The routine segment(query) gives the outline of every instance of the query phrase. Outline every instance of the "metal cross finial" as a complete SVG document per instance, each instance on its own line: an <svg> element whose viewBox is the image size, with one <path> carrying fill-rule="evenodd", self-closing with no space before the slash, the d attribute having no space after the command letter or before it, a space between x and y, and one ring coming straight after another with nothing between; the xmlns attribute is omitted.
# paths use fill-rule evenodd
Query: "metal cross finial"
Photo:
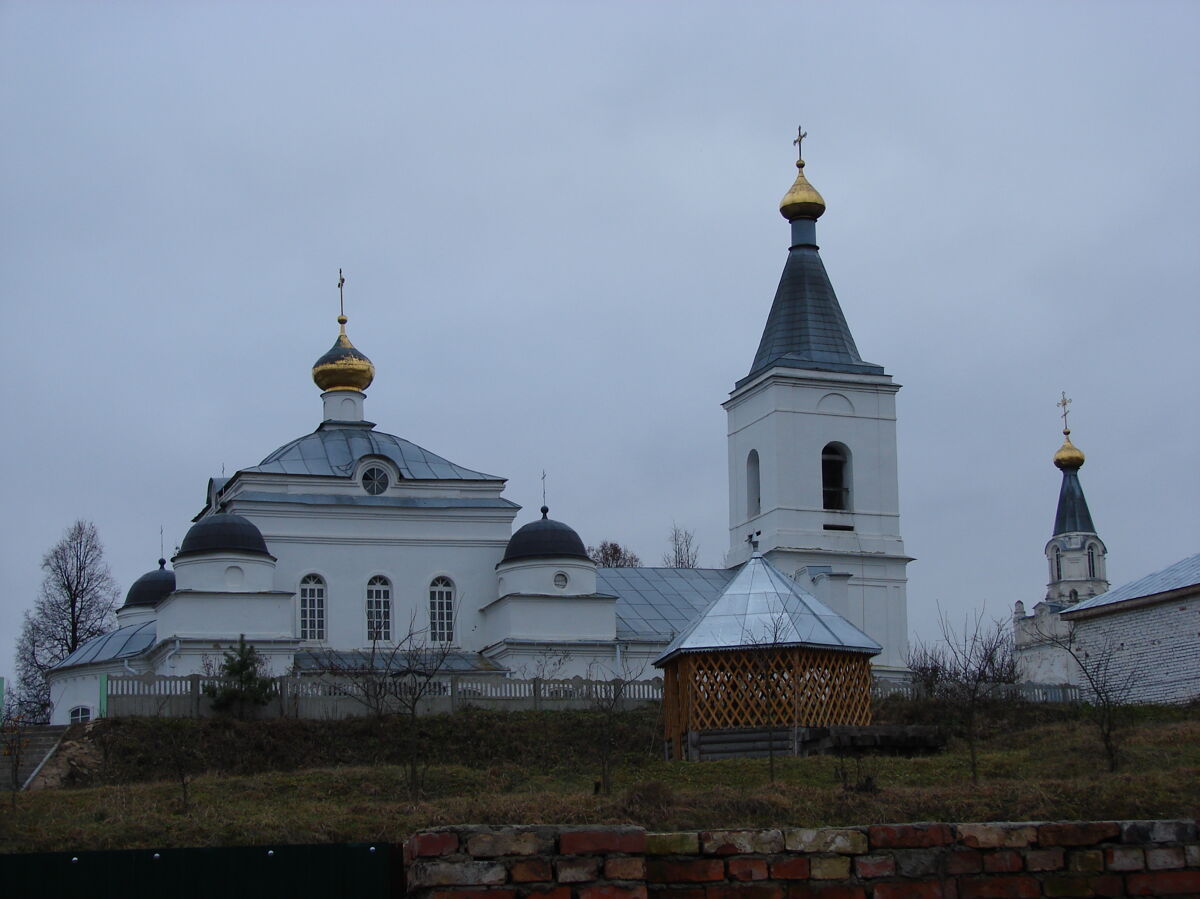
<svg viewBox="0 0 1200 899"><path fill-rule="evenodd" d="M546 480L547 474L544 468L541 475L542 486L543 500L543 506L547 506L546 495Z"/></svg>
<svg viewBox="0 0 1200 899"><path fill-rule="evenodd" d="M802 159L802 141L808 136L806 132L803 131L802 126L799 126L797 130L797 136L794 140L793 143L797 148L798 159Z"/></svg>
<svg viewBox="0 0 1200 899"><path fill-rule="evenodd" d="M344 316L344 288L345 280L342 269L339 266L339 277L338 281L339 297L339 314Z"/></svg>
<svg viewBox="0 0 1200 899"><path fill-rule="evenodd" d="M1068 420L1069 409L1068 408L1072 401L1066 395L1064 390L1061 395L1061 399L1055 404L1062 409L1061 415L1064 423L1064 433L1069 433Z"/></svg>

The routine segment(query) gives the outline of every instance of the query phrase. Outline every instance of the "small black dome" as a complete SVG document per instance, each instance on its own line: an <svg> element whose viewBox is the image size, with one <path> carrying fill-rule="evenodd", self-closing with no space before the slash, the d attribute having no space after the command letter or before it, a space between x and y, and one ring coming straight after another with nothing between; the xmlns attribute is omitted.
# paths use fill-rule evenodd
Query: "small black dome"
<svg viewBox="0 0 1200 899"><path fill-rule="evenodd" d="M201 519L190 528L181 545L176 557L217 552L238 552L270 556L263 537L257 527L249 520L239 515L228 513L218 513Z"/></svg>
<svg viewBox="0 0 1200 899"><path fill-rule="evenodd" d="M523 526L515 532L508 543L502 562L533 558L571 558L588 559L584 545L578 534L566 524L548 518L548 507L544 506L540 509L543 517Z"/></svg>
<svg viewBox="0 0 1200 899"><path fill-rule="evenodd" d="M131 586L126 596L124 607L139 606L155 606L176 588L176 580L174 572L165 568L166 559L159 559L159 569L151 571L138 578Z"/></svg>

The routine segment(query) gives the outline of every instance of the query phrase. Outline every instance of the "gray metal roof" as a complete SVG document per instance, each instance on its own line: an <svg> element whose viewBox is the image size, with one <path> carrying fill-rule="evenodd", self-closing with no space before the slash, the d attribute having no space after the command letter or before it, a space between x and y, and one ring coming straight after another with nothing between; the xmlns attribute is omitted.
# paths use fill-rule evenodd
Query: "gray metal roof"
<svg viewBox="0 0 1200 899"><path fill-rule="evenodd" d="M349 477L360 459L370 456L383 457L395 464L404 478L420 480L505 480L500 477L471 470L455 464L402 438L374 430L372 425L324 423L314 432L299 438L281 447L262 460L261 464L242 470L246 471L304 475Z"/></svg>
<svg viewBox="0 0 1200 899"><path fill-rule="evenodd" d="M133 657L142 654L156 643L156 622L151 620L137 624L127 625L88 640L54 667L58 669L96 662L101 662Z"/></svg>
<svg viewBox="0 0 1200 899"><path fill-rule="evenodd" d="M308 505L352 505L380 507L445 509L450 508L520 508L518 504L500 497L430 497L380 496L345 494L300 494L264 491L247 491L236 495L237 502L248 502L294 503Z"/></svg>
<svg viewBox="0 0 1200 899"><path fill-rule="evenodd" d="M317 650L296 652L294 656L294 667L302 673L316 673L332 669L345 671L375 668L399 674L416 667L426 665L434 658L438 663L438 671L446 673L501 673L507 670L478 653L454 651L439 659L436 652L397 652L389 657L390 648L378 651L373 661L369 652L364 650Z"/></svg>
<svg viewBox="0 0 1200 899"><path fill-rule="evenodd" d="M741 569L716 600L675 639L654 663L660 665L669 658L680 653L762 646L810 646L876 654L882 651L881 645L824 605L760 556L756 555Z"/></svg>
<svg viewBox="0 0 1200 899"><path fill-rule="evenodd" d="M862 361L816 246L796 245L790 250L750 373L738 382L738 387L772 367L780 366L804 369L874 375L885 374L882 366Z"/></svg>
<svg viewBox="0 0 1200 899"><path fill-rule="evenodd" d="M1062 480L1057 508L1053 536L1070 533L1096 533L1076 469L1064 468L1062 472Z"/></svg>
<svg viewBox="0 0 1200 899"><path fill-rule="evenodd" d="M1105 606L1125 601L1173 591L1192 586L1200 586L1200 553L1181 560L1165 568L1091 598L1078 603L1065 611L1064 616L1069 617L1078 611Z"/></svg>
<svg viewBox="0 0 1200 899"><path fill-rule="evenodd" d="M738 569L612 568L598 568L597 573L597 592L619 597L615 607L617 638L626 640L644 639L668 642L684 629L718 597L736 573Z"/></svg>

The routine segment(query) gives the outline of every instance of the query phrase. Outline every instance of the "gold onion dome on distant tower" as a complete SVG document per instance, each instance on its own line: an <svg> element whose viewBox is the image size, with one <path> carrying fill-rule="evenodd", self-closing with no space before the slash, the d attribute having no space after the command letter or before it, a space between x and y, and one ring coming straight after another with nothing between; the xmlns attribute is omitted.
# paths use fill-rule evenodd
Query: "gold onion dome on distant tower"
<svg viewBox="0 0 1200 899"><path fill-rule="evenodd" d="M1064 429L1064 443L1054 455L1054 465L1061 470L1072 469L1078 470L1084 463L1085 459L1084 453L1070 441L1070 429Z"/></svg>
<svg viewBox="0 0 1200 899"><path fill-rule="evenodd" d="M340 333L332 348L316 361L312 369L312 376L315 383L322 391L350 390L363 391L372 383L375 372L374 364L352 345L346 333L345 326L347 319L345 315L339 315L337 319L340 327Z"/></svg>
<svg viewBox="0 0 1200 899"><path fill-rule="evenodd" d="M804 172L805 162L801 158L795 163L798 171L795 181L780 203L781 214L789 221L804 218L817 219L824 213L826 206L822 197L806 178Z"/></svg>

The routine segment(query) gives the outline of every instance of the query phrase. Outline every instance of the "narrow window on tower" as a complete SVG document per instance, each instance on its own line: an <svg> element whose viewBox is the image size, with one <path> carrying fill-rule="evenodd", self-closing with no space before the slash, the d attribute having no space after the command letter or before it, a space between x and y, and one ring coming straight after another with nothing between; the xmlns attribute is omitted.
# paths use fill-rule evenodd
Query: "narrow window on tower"
<svg viewBox="0 0 1200 899"><path fill-rule="evenodd" d="M834 511L848 511L850 507L850 487L849 452L844 445L837 443L826 444L822 452L823 509Z"/></svg>
<svg viewBox="0 0 1200 899"><path fill-rule="evenodd" d="M369 580L367 588L367 638L370 642L391 640L391 596L390 583L385 577L375 576Z"/></svg>
<svg viewBox="0 0 1200 899"><path fill-rule="evenodd" d="M1056 546L1054 550L1054 580L1062 580L1062 562L1060 549Z"/></svg>
<svg viewBox="0 0 1200 899"><path fill-rule="evenodd" d="M761 514L761 484L759 455L756 450L751 450L747 458L746 468L747 492L747 517L752 518Z"/></svg>
<svg viewBox="0 0 1200 899"><path fill-rule="evenodd" d="M1096 576L1096 548L1094 544L1088 546L1087 554L1088 576L1094 579Z"/></svg>
<svg viewBox="0 0 1200 899"><path fill-rule="evenodd" d="M305 576L300 583L300 640L325 640L325 599L326 589L324 580L319 575L311 574Z"/></svg>
<svg viewBox="0 0 1200 899"><path fill-rule="evenodd" d="M430 583L430 638L433 643L444 644L454 643L454 585L450 579L440 575Z"/></svg>

